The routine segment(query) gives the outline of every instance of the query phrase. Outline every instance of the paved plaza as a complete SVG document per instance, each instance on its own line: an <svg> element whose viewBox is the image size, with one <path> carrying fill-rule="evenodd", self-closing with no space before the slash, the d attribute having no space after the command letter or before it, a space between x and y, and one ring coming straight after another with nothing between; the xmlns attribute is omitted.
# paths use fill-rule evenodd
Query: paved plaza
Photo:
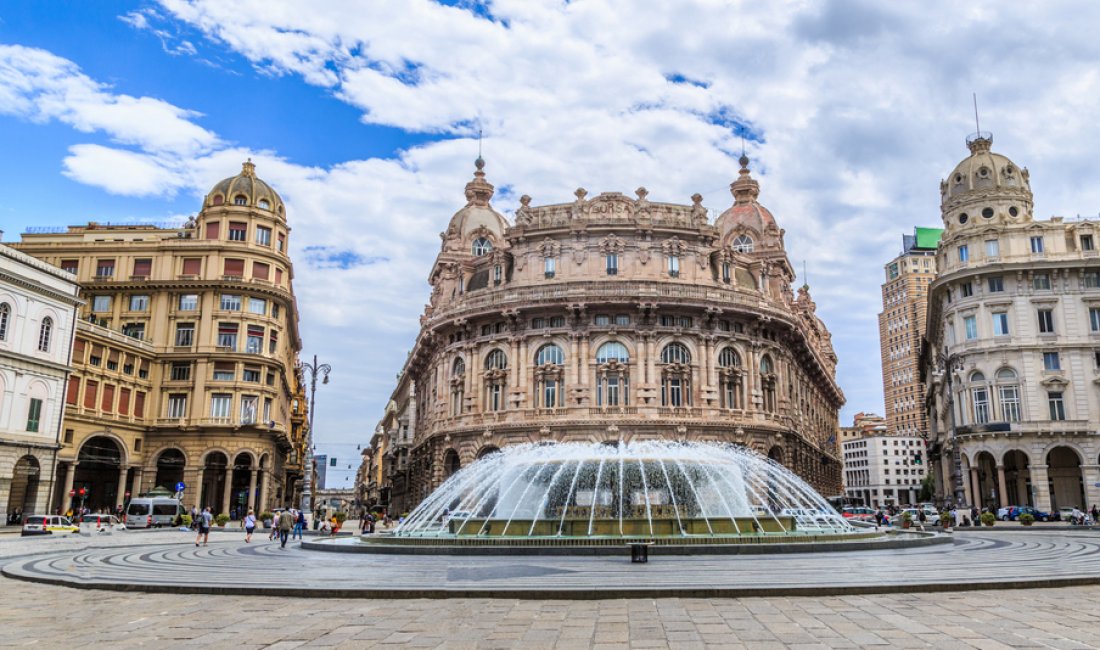
<svg viewBox="0 0 1100 650"><path fill-rule="evenodd" d="M1020 648L1100 648L1100 586L813 597L709 598L654 598L575 600L495 598L405 599L369 598L312 598L123 592L72 588L0 578L5 607L0 608L0 645L53 647L109 643L113 646L273 648L310 647L362 648L380 645L441 648L851 648L855 647ZM2 562L22 564L38 553L119 558L131 566L153 565L163 557L189 558L195 568L208 563L208 572L196 572L192 581L259 586L274 583L369 583L385 588L394 578L384 562L369 564L360 556L276 549L262 537L247 548L235 533L216 533L208 549L196 552L189 535L172 531L85 538L0 540ZM1070 563L1099 563L1095 535L1066 532L1060 546L1054 533L1000 534L1021 540L960 538L954 552L979 557L1003 548L1053 559L1064 553ZM974 569L960 563L943 564L925 569L975 580ZM855 555L830 570L843 574L864 563ZM494 558L498 563L523 564L542 562L536 558ZM913 558L897 557L891 572L906 572L908 564ZM641 570L658 569L674 558L656 558ZM1019 563L1003 565L1004 574L1026 572ZM450 558L456 566L488 558Z"/></svg>

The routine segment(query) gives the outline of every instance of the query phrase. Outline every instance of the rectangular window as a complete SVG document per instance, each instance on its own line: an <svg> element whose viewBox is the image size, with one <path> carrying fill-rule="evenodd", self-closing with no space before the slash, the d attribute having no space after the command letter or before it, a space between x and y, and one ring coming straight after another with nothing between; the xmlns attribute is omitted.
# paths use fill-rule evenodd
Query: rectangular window
<svg viewBox="0 0 1100 650"><path fill-rule="evenodd" d="M272 398L264 398L263 415L263 423L272 423L271 417L271 413L273 402Z"/></svg>
<svg viewBox="0 0 1100 650"><path fill-rule="evenodd" d="M271 229L263 226L257 226L255 234L256 242L258 244L266 247L271 245Z"/></svg>
<svg viewBox="0 0 1100 650"><path fill-rule="evenodd" d="M134 416L140 418L144 417L144 408L146 393L144 392L136 392L135 395Z"/></svg>
<svg viewBox="0 0 1100 650"><path fill-rule="evenodd" d="M198 309L198 294L183 294L179 296L178 306L178 310L183 311L193 311Z"/></svg>
<svg viewBox="0 0 1100 650"><path fill-rule="evenodd" d="M546 320L543 318L533 318L532 321L532 329L541 329L546 327ZM489 332L483 332L483 334L487 334Z"/></svg>
<svg viewBox="0 0 1100 650"><path fill-rule="evenodd" d="M195 323L177 323L176 327L175 344L176 346L189 347L193 345L194 341Z"/></svg>
<svg viewBox="0 0 1100 650"><path fill-rule="evenodd" d="M1037 273L1032 276L1032 286L1034 290L1051 290L1051 283L1049 274L1045 273Z"/></svg>
<svg viewBox="0 0 1100 650"><path fill-rule="evenodd" d="M245 261L242 259L224 259L224 276L238 278L242 278L244 275L244 271Z"/></svg>
<svg viewBox="0 0 1100 650"><path fill-rule="evenodd" d="M187 394L169 394L168 401L167 418L179 419L187 417Z"/></svg>
<svg viewBox="0 0 1100 650"><path fill-rule="evenodd" d="M1052 391L1048 393L1048 402L1050 419L1054 421L1061 421L1066 420L1066 415L1064 401L1062 392Z"/></svg>
<svg viewBox="0 0 1100 650"><path fill-rule="evenodd" d="M43 402L41 399L31 398L29 404L26 432L38 432L41 418Z"/></svg>
<svg viewBox="0 0 1100 650"><path fill-rule="evenodd" d="M992 314L993 324L993 331L995 336L1009 335L1008 314L1005 312L997 312Z"/></svg>
<svg viewBox="0 0 1100 650"><path fill-rule="evenodd" d="M1092 332L1100 332L1100 308L1094 307L1089 307L1090 328Z"/></svg>
<svg viewBox="0 0 1100 650"><path fill-rule="evenodd" d="M97 261L96 277L110 277L114 276L115 266L115 259L101 259Z"/></svg>
<svg viewBox="0 0 1100 650"><path fill-rule="evenodd" d="M614 317L614 321L617 326L626 326L630 325L630 316L625 314L619 314Z"/></svg>
<svg viewBox="0 0 1100 650"><path fill-rule="evenodd" d="M618 255L614 253L609 253L606 257L606 271L607 275L617 275L618 269Z"/></svg>
<svg viewBox="0 0 1100 650"><path fill-rule="evenodd" d="M269 353L275 353L277 348L278 340L278 333L274 330L269 331Z"/></svg>
<svg viewBox="0 0 1100 650"><path fill-rule="evenodd" d="M995 258L999 257L999 241L995 239L985 240L985 255L989 258Z"/></svg>
<svg viewBox="0 0 1100 650"><path fill-rule="evenodd" d="M999 388L1002 413L1005 421L1012 422L1019 422L1020 418L1019 407L1019 396L1017 386L1003 386Z"/></svg>
<svg viewBox="0 0 1100 650"><path fill-rule="evenodd" d="M147 311L149 302L149 297L146 295L130 295L130 305L129 307L130 311L135 311L142 312Z"/></svg>
<svg viewBox="0 0 1100 650"><path fill-rule="evenodd" d="M261 354L263 349L264 328L261 326L248 325L247 329L246 352L250 354Z"/></svg>
<svg viewBox="0 0 1100 650"><path fill-rule="evenodd" d="M280 233L277 238L277 250L280 252L284 251L285 245L285 234Z"/></svg>
<svg viewBox="0 0 1100 650"><path fill-rule="evenodd" d="M964 316L964 324L966 336L966 340L975 340L978 336L976 321L975 316Z"/></svg>
<svg viewBox="0 0 1100 650"><path fill-rule="evenodd" d="M678 257L673 255L671 255L667 258L668 262L668 272L671 277L678 277L680 269L680 261Z"/></svg>
<svg viewBox="0 0 1100 650"><path fill-rule="evenodd" d="M197 276L201 274L201 258L185 258L183 261L182 274L187 275Z"/></svg>
<svg viewBox="0 0 1100 650"><path fill-rule="evenodd" d="M151 275L152 265L152 259L146 258L141 259L134 259L132 276L139 278L147 278Z"/></svg>
<svg viewBox="0 0 1100 650"><path fill-rule="evenodd" d="M1080 236L1080 243L1082 251L1094 251L1094 242L1093 235L1089 234L1084 234Z"/></svg>
<svg viewBox="0 0 1100 650"><path fill-rule="evenodd" d="M211 240L215 240L219 239L220 233L220 222L207 222L206 227L206 239Z"/></svg>
<svg viewBox="0 0 1100 650"><path fill-rule="evenodd" d="M250 382L259 383L260 381L261 373L259 369L246 367L243 371L242 379L246 382Z"/></svg>
<svg viewBox="0 0 1100 650"><path fill-rule="evenodd" d="M94 409L96 404L96 399L98 395L98 381L86 381L83 406L88 409Z"/></svg>
<svg viewBox="0 0 1100 650"><path fill-rule="evenodd" d="M542 406L544 408L554 408L558 406L558 400L557 381L553 380L546 380L543 386L542 397L543 401Z"/></svg>
<svg viewBox="0 0 1100 650"><path fill-rule="evenodd" d="M145 323L127 323L122 325L121 330L123 334L143 341L145 333Z"/></svg>
<svg viewBox="0 0 1100 650"><path fill-rule="evenodd" d="M1039 309L1037 312L1039 333L1055 333L1053 317L1053 311L1050 309Z"/></svg>
<svg viewBox="0 0 1100 650"><path fill-rule="evenodd" d="M594 323L597 326L609 326L611 322L610 315L599 314L595 316Z"/></svg>
<svg viewBox="0 0 1100 650"><path fill-rule="evenodd" d="M118 413L122 415L129 415L131 390L128 388L122 387L119 392Z"/></svg>
<svg viewBox="0 0 1100 650"><path fill-rule="evenodd" d="M554 316L549 319L548 324L549 328L554 328L565 327L565 316ZM498 328L497 333L499 333L503 330L500 329L501 325L499 322L497 325Z"/></svg>
<svg viewBox="0 0 1100 650"><path fill-rule="evenodd" d="M271 317L277 319L280 315L280 309L278 303L273 302L271 308Z"/></svg>
<svg viewBox="0 0 1100 650"><path fill-rule="evenodd" d="M220 298L220 309L228 311L240 311L242 304L241 295L226 294L222 294Z"/></svg>
<svg viewBox="0 0 1100 650"><path fill-rule="evenodd" d="M60 264L61 270L65 271L74 275L77 274L79 267L79 260L62 260Z"/></svg>
<svg viewBox="0 0 1100 650"><path fill-rule="evenodd" d="M235 381L235 371L236 365L232 362L215 362L213 373L213 381Z"/></svg>
<svg viewBox="0 0 1100 650"><path fill-rule="evenodd" d="M111 296L94 296L92 300L92 311L99 313L111 311Z"/></svg>
<svg viewBox="0 0 1100 650"><path fill-rule="evenodd" d="M174 381L185 381L190 380L191 370L191 362L174 362L171 364L170 375L170 379Z"/></svg>
<svg viewBox="0 0 1100 650"><path fill-rule="evenodd" d="M115 385L105 384L103 388L101 404L101 410L104 412L113 412L114 401Z"/></svg>
<svg viewBox="0 0 1100 650"><path fill-rule="evenodd" d="M80 379L75 376L70 376L68 382L66 398L66 403L75 406L79 404L78 396L79 398Z"/></svg>
<svg viewBox="0 0 1100 650"><path fill-rule="evenodd" d="M722 281L725 283L731 283L731 264L728 262L722 262Z"/></svg>
<svg viewBox="0 0 1100 650"><path fill-rule="evenodd" d="M1003 277L999 276L988 277L988 290L992 293L1003 292L1004 290Z"/></svg>
<svg viewBox="0 0 1100 650"><path fill-rule="evenodd" d="M265 299L262 299L250 297L248 301L248 312L253 314L266 315L267 307L267 303Z"/></svg>
<svg viewBox="0 0 1100 650"><path fill-rule="evenodd" d="M1058 352L1043 352L1044 369L1047 371L1060 371L1060 357Z"/></svg>
<svg viewBox="0 0 1100 650"><path fill-rule="evenodd" d="M230 418L232 394L220 394L216 393L211 395L211 418Z"/></svg>
<svg viewBox="0 0 1100 650"><path fill-rule="evenodd" d="M257 420L258 396L252 395L245 395L241 397L240 408L240 424L244 425L251 424L255 424Z"/></svg>
<svg viewBox="0 0 1100 650"><path fill-rule="evenodd" d="M965 298L973 296L973 286L971 282L964 282L960 287L961 297Z"/></svg>
<svg viewBox="0 0 1100 650"><path fill-rule="evenodd" d="M275 373L267 373L265 383L269 386L274 386L275 382Z"/></svg>
<svg viewBox="0 0 1100 650"><path fill-rule="evenodd" d="M230 222L228 230L228 239L231 241L246 241L247 237L247 224L239 222Z"/></svg>
<svg viewBox="0 0 1100 650"><path fill-rule="evenodd" d="M958 257L960 262L964 263L968 262L969 257L968 246L964 244L958 246Z"/></svg>
<svg viewBox="0 0 1100 650"><path fill-rule="evenodd" d="M1044 240L1042 236L1034 236L1030 238L1030 246L1032 254L1042 254L1044 251Z"/></svg>
<svg viewBox="0 0 1100 650"><path fill-rule="evenodd" d="M551 278L555 277L556 269L556 265L555 258L551 257L545 257L544 260L544 276L547 278Z"/></svg>
<svg viewBox="0 0 1100 650"><path fill-rule="evenodd" d="M237 323L219 323L218 328L218 336L217 343L218 347L225 348L232 350L236 350L239 327Z"/></svg>
<svg viewBox="0 0 1100 650"><path fill-rule="evenodd" d="M275 278L274 283L281 286L283 279L283 268L276 268L275 273ZM461 291L461 285L460 287L460 293Z"/></svg>
<svg viewBox="0 0 1100 650"><path fill-rule="evenodd" d="M265 263L255 262L253 264L253 278L264 280L268 280L270 276L270 265Z"/></svg>

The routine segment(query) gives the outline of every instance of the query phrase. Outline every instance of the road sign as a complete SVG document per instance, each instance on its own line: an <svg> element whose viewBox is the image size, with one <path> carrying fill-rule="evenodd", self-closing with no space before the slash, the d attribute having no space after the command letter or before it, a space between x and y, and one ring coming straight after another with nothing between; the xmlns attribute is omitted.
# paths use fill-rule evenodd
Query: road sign
<svg viewBox="0 0 1100 650"><path fill-rule="evenodd" d="M184 482L181 481L176 484L176 492L182 492L184 491L186 486L185 486Z"/></svg>
<svg viewBox="0 0 1100 650"><path fill-rule="evenodd" d="M1094 487L1099 488L1100 488L1100 483L1094 483Z"/></svg>
<svg viewBox="0 0 1100 650"><path fill-rule="evenodd" d="M76 494L76 490L75 489L71 489L69 492L69 496L73 498Z"/></svg>

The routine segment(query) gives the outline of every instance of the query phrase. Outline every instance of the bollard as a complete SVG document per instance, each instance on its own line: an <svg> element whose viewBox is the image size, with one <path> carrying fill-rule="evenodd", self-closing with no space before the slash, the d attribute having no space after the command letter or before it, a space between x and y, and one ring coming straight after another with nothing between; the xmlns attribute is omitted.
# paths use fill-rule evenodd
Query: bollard
<svg viewBox="0 0 1100 650"><path fill-rule="evenodd" d="M648 563L648 543L630 543L631 553L631 559L632 563Z"/></svg>

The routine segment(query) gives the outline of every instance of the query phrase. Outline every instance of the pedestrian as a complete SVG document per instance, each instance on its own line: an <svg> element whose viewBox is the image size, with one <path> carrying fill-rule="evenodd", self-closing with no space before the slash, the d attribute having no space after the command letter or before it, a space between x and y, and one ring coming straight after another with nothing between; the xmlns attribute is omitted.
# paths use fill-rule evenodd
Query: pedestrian
<svg viewBox="0 0 1100 650"><path fill-rule="evenodd" d="M252 509L249 509L244 521L244 526L246 534L245 539L246 543L250 543L256 524L256 518Z"/></svg>
<svg viewBox="0 0 1100 650"><path fill-rule="evenodd" d="M278 524L279 536L281 543L281 548L285 549L286 544L290 533L294 525L294 519L289 510L285 510L280 514Z"/></svg>
<svg viewBox="0 0 1100 650"><path fill-rule="evenodd" d="M1091 518L1093 523L1096 524L1100 519L1100 509L1094 504L1090 511Z"/></svg>
<svg viewBox="0 0 1100 650"><path fill-rule="evenodd" d="M925 529L925 525L927 517L923 509L918 509L918 516L919 526L922 531Z"/></svg>
<svg viewBox="0 0 1100 650"><path fill-rule="evenodd" d="M376 518L372 513L367 513L368 527L368 534L374 534L375 530Z"/></svg>
<svg viewBox="0 0 1100 650"><path fill-rule="evenodd" d="M197 527L198 531L196 539L195 546L198 547L201 539L203 547L207 545L209 533L213 518L208 505L200 514L197 520Z"/></svg>
<svg viewBox="0 0 1100 650"><path fill-rule="evenodd" d="M273 515L273 519L270 531L269 532L269 541L273 541L278 534L279 524L280 519L282 512L275 512Z"/></svg>
<svg viewBox="0 0 1100 650"><path fill-rule="evenodd" d="M364 514L360 521L360 535L368 534L369 521L368 520L369 514Z"/></svg>
<svg viewBox="0 0 1100 650"><path fill-rule="evenodd" d="M294 538L302 541L303 535L303 531L306 526L304 511L295 511Z"/></svg>

